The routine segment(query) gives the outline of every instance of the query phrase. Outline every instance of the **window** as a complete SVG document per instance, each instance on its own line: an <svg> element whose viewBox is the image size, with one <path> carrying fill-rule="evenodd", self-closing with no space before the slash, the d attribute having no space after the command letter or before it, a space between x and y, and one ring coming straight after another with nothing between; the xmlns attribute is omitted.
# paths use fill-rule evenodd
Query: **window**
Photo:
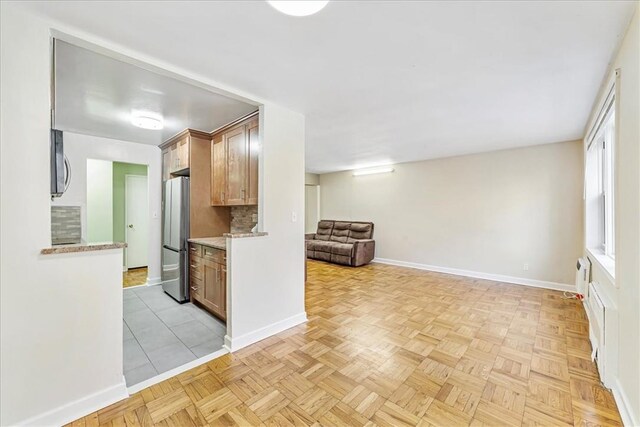
<svg viewBox="0 0 640 427"><path fill-rule="evenodd" d="M587 246L592 252L608 256L611 260L615 259L614 169L615 131L615 114L613 88L591 132L588 144L585 182L586 184Z"/></svg>

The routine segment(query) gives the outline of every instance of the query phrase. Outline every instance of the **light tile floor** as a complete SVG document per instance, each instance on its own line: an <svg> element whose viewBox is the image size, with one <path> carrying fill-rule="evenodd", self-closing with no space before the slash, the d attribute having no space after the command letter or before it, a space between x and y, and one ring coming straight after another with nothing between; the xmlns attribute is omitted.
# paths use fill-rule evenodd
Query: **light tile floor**
<svg viewBox="0 0 640 427"><path fill-rule="evenodd" d="M124 317L123 321L124 357L124 372L127 386L133 385L211 353L221 349L226 331L225 324L205 311L190 303L180 304L164 293L161 286L130 288L124 290Z"/></svg>

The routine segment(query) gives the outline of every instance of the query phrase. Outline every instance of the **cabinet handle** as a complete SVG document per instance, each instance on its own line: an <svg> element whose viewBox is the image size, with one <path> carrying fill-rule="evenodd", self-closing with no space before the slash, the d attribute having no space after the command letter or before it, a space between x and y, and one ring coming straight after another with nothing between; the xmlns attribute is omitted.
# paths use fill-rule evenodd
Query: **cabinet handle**
<svg viewBox="0 0 640 427"><path fill-rule="evenodd" d="M195 265L191 264L192 269L193 268L197 268L197 265Z"/></svg>
<svg viewBox="0 0 640 427"><path fill-rule="evenodd" d="M195 287L191 287L191 288L193 291L197 291L198 289L198 288L194 286Z"/></svg>

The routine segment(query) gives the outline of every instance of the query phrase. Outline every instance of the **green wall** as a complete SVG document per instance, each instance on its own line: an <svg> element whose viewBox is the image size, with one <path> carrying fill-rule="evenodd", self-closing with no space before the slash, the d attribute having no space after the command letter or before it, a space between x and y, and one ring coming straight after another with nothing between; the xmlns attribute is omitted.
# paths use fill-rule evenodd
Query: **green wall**
<svg viewBox="0 0 640 427"><path fill-rule="evenodd" d="M125 242L125 175L138 175L147 176L147 165L131 164L127 163L113 162L113 241L118 242Z"/></svg>

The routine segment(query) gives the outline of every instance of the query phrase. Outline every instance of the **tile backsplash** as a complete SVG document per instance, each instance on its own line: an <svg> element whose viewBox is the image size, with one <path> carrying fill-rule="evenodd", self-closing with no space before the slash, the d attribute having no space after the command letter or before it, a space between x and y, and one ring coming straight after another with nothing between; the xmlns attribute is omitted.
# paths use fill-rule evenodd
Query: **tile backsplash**
<svg viewBox="0 0 640 427"><path fill-rule="evenodd" d="M52 244L62 244L81 243L81 210L80 206L51 206L51 232Z"/></svg>
<svg viewBox="0 0 640 427"><path fill-rule="evenodd" d="M248 233L257 223L258 208L256 204L249 206L231 206L231 225L230 229L231 233Z"/></svg>

